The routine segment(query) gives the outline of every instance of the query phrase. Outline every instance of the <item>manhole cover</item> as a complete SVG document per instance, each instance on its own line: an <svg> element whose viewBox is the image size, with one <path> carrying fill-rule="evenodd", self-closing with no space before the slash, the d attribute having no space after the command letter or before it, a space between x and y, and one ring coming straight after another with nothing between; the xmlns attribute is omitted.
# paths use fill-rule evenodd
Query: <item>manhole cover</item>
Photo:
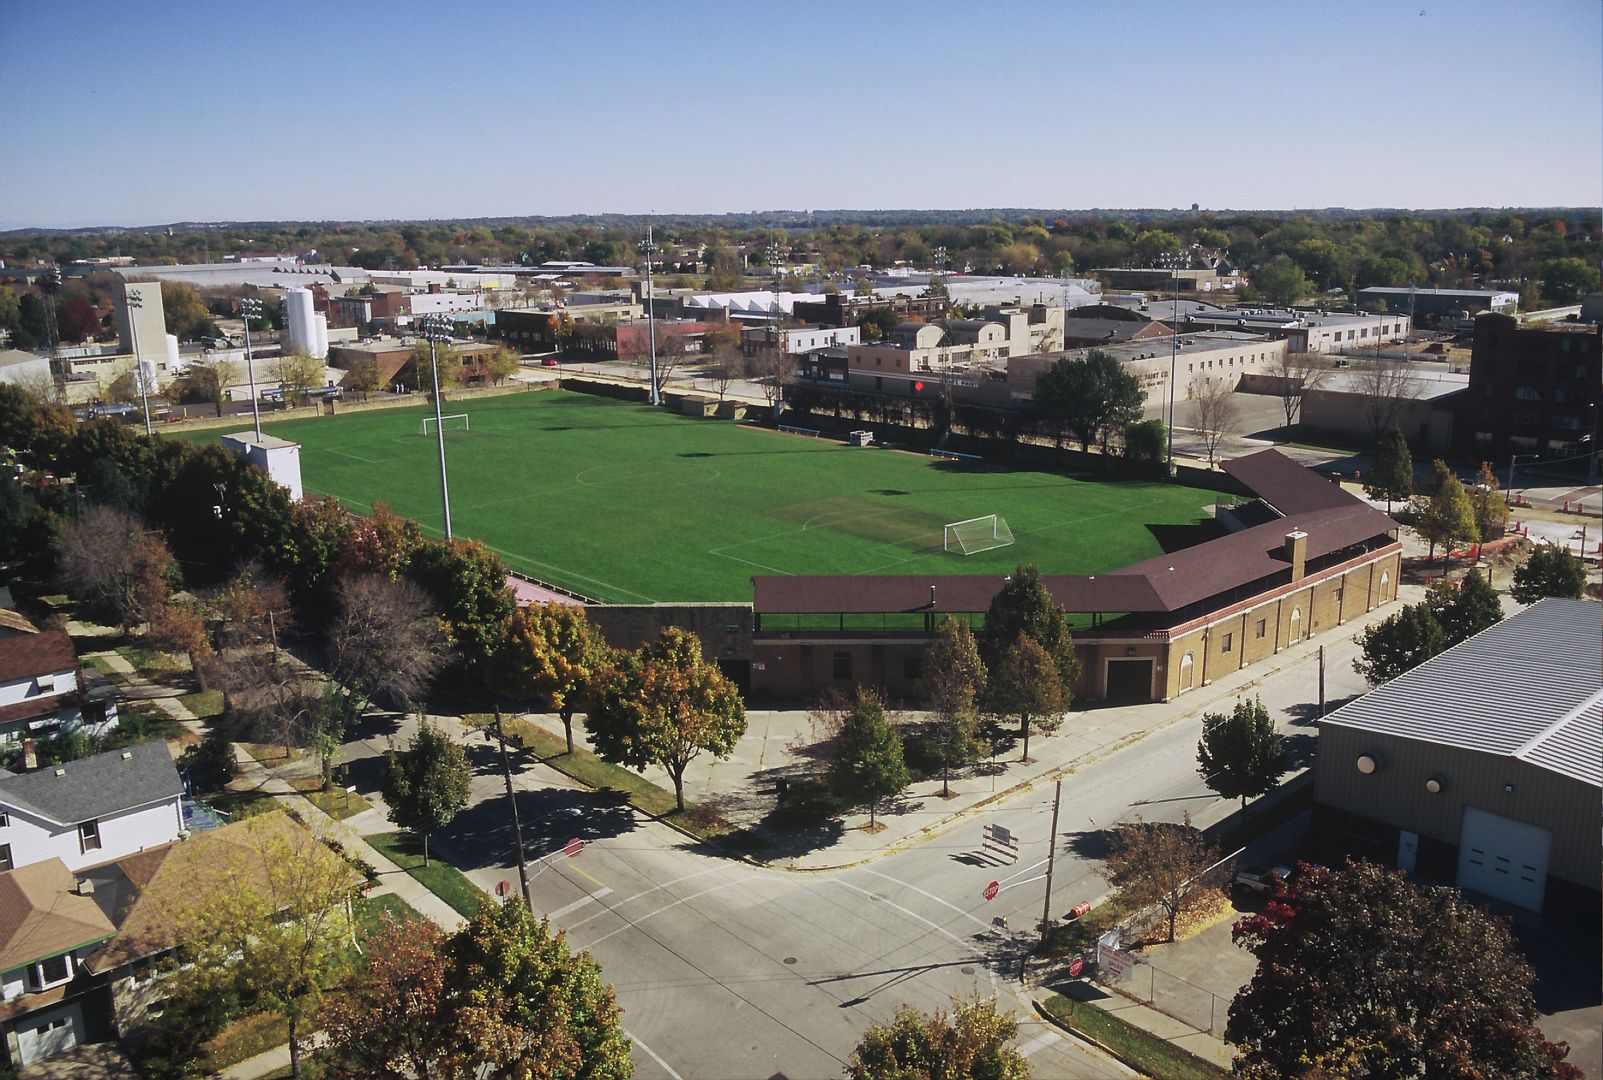
<svg viewBox="0 0 1603 1080"><path fill-rule="evenodd" d="M971 975L975 974L975 969L972 967L964 967L960 969L963 974L967 975Z"/></svg>
<svg viewBox="0 0 1603 1080"><path fill-rule="evenodd" d="M797 963L797 958L793 956L788 956L783 959L783 963L787 965L793 965Z"/></svg>

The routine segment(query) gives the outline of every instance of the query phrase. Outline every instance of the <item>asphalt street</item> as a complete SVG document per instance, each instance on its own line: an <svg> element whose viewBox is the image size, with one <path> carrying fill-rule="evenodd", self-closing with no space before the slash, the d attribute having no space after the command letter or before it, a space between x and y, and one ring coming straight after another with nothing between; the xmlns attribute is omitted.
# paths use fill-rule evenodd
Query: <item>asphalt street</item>
<svg viewBox="0 0 1603 1080"><path fill-rule="evenodd" d="M619 997L641 1077L836 1077L865 1026L889 1020L903 1002L925 1010L947 1005L954 995L994 995L1021 1020L1019 1043L1042 1078L1129 1076L1127 1069L1037 1021L1017 982L1022 954L1035 937L1042 908L1052 785L1025 790L911 849L841 871L799 872L768 869L707 852L686 837L524 756L513 767L535 907L598 959ZM1094 867L1105 850L1105 829L1125 819L1212 821L1234 809L1203 786L1194 763L1200 718L1190 717L1149 734L1063 780L1052 915L1107 893ZM465 740L476 770L472 803L431 846L486 888L518 889L513 832L497 755L476 735ZM1286 733L1294 762L1305 765L1310 756L1318 661L1311 657L1256 688ZM1327 649L1327 700L1336 703L1364 689L1351 667L1352 643L1338 640ZM1002 867L981 848L981 828L989 823L1007 826L1021 842L1018 862ZM351 749L353 775L373 767L387 743L382 732ZM1086 728L1098 723L1096 708L1074 712L1069 722ZM913 804L901 812L941 816L942 807ZM561 854L573 837L586 841L577 858ZM992 879L1001 887L991 902L982 893Z"/></svg>

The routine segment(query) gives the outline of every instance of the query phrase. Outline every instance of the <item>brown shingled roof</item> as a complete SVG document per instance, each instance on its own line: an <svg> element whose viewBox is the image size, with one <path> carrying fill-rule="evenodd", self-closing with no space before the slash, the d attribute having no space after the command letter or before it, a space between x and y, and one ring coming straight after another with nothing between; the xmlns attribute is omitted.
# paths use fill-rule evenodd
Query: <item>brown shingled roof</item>
<svg viewBox="0 0 1603 1080"><path fill-rule="evenodd" d="M55 630L0 639L0 681L8 682L31 676L76 669L78 661L71 639L65 631Z"/></svg>
<svg viewBox="0 0 1603 1080"><path fill-rule="evenodd" d="M58 857L0 873L0 970L10 970L45 957L57 955L112 936L117 930L92 897L74 894L75 876Z"/></svg>
<svg viewBox="0 0 1603 1080"><path fill-rule="evenodd" d="M1275 449L1267 449L1250 455L1223 463L1222 468L1229 475L1238 480L1285 517L1311 511L1368 505L1344 491L1338 484L1322 480L1319 476Z"/></svg>

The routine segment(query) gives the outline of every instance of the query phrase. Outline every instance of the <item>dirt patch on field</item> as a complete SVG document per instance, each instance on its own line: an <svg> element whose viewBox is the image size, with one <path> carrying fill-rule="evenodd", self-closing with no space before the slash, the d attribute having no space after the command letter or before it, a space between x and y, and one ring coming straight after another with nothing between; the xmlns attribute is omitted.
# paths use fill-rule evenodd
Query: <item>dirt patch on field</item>
<svg viewBox="0 0 1603 1080"><path fill-rule="evenodd" d="M798 523L803 530L826 529L914 550L938 549L943 546L945 520L938 515L882 501L850 496L835 496L822 499L793 503L768 510L770 515L781 520Z"/></svg>

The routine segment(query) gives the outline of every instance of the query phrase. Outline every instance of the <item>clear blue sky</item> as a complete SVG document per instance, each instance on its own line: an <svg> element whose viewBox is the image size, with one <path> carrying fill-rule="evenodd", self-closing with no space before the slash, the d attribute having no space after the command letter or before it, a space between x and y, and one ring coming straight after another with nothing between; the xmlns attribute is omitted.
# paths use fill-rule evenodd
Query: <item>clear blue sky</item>
<svg viewBox="0 0 1603 1080"><path fill-rule="evenodd" d="M1598 205L1603 181L1603 8L1597 0L1384 0L1193 2L904 3L416 2L375 3L0 0L0 67L7 85L0 172L0 227L234 219L377 219L600 212L717 212L783 208L1145 207L1272 208L1340 206Z"/></svg>

